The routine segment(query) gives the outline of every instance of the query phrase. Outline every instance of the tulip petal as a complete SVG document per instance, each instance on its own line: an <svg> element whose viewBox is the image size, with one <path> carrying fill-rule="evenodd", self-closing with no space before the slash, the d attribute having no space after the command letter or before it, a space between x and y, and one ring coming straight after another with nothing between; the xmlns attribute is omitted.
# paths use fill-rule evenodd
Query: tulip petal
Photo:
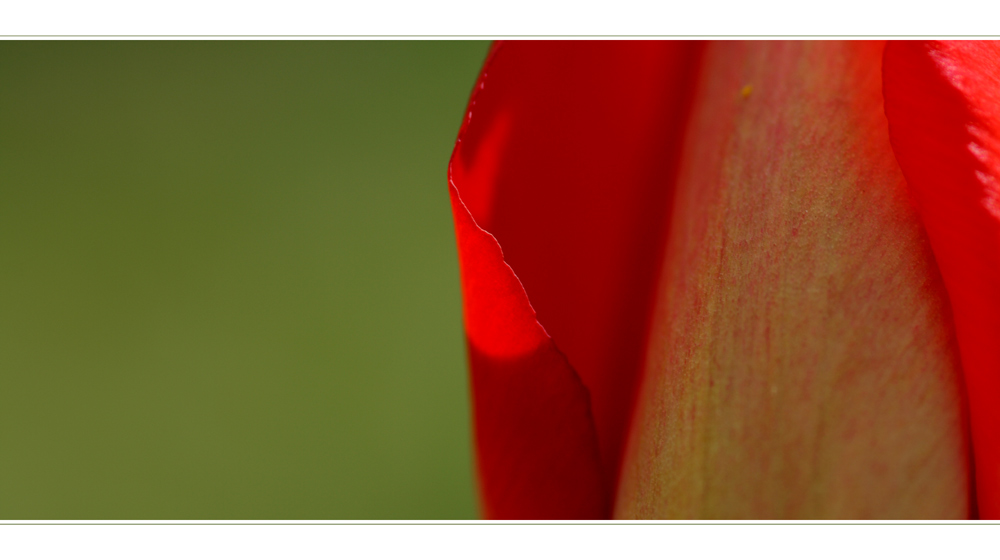
<svg viewBox="0 0 1000 560"><path fill-rule="evenodd" d="M903 41L890 43L885 50L883 86L892 145L924 223L951 302L968 394L979 513L982 518L1000 519L1000 183L1000 43L992 41Z"/></svg>
<svg viewBox="0 0 1000 560"><path fill-rule="evenodd" d="M481 490L485 517L496 519L567 519L604 517L607 508L588 393L571 367L537 321L520 283L503 259L501 249L492 236L477 226L452 186L451 195L461 262L470 365L473 372L472 384Z"/></svg>
<svg viewBox="0 0 1000 560"><path fill-rule="evenodd" d="M945 292L923 230L890 147L881 96L881 42L731 42L713 42L706 48L684 144L647 366L614 510L621 517L694 518L950 518L969 515L968 456L958 355Z"/></svg>
<svg viewBox="0 0 1000 560"><path fill-rule="evenodd" d="M684 42L506 42L493 49L472 98L449 170L464 297L464 314L471 364L478 466L484 515L496 518L586 518L607 517L645 345L677 156L699 44Z"/></svg>

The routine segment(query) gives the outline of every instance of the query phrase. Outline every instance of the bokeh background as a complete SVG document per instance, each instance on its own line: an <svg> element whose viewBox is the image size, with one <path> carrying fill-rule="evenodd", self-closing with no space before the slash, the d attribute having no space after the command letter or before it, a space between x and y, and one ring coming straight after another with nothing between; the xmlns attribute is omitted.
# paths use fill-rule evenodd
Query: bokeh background
<svg viewBox="0 0 1000 560"><path fill-rule="evenodd" d="M447 161L474 81L488 49L487 42L328 41L0 42L0 519L457 519L477 516L456 252L446 182Z"/></svg>

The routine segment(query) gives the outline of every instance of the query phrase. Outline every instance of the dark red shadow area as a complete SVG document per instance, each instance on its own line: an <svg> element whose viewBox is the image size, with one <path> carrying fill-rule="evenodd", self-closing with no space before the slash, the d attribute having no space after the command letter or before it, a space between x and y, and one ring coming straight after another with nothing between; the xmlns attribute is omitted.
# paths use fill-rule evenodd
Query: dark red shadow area
<svg viewBox="0 0 1000 560"><path fill-rule="evenodd" d="M472 375L478 465L485 512L492 517L596 517L608 515L644 356L681 142L701 50L697 41L505 42L493 48L472 97L450 166L457 231ZM540 450L542 434L572 434L584 442L596 430L596 450ZM552 388L560 387L588 406L569 413ZM586 391L576 393L568 379L578 377ZM544 490L562 479L564 491ZM600 494L576 504L572 496ZM562 374L564 354L571 378ZM488 250L492 234L499 246ZM598 465L587 463L596 452ZM472 250L473 238L482 251ZM595 484L591 472L601 472ZM523 337L518 344L505 339Z"/></svg>
<svg viewBox="0 0 1000 560"><path fill-rule="evenodd" d="M552 341L548 341L532 352L510 360L484 354L470 343L468 347L471 368L475 372L471 383L477 421L473 429L479 443L479 458L483 512L490 519L590 519L607 517L609 504L603 486L593 429L580 429L576 423L591 416L587 391Z"/></svg>

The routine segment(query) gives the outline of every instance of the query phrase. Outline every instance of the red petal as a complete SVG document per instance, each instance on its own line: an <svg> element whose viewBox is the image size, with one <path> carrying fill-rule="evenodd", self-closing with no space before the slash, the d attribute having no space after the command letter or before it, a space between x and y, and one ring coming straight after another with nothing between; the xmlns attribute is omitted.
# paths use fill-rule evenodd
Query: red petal
<svg viewBox="0 0 1000 560"><path fill-rule="evenodd" d="M494 48L477 86L450 167L471 365L481 489L486 516L526 518L607 516L644 349L680 137L698 44L683 42L513 42Z"/></svg>
<svg viewBox="0 0 1000 560"><path fill-rule="evenodd" d="M951 300L969 399L979 512L983 518L1000 518L1000 187L997 182L1000 175L1000 42L892 42L885 51L883 71L885 106L893 149L917 204Z"/></svg>
<svg viewBox="0 0 1000 560"><path fill-rule="evenodd" d="M969 486L960 367L943 285L889 143L881 92L881 42L750 42L719 41L706 48L684 145L647 369L614 510L621 517L696 518L952 518L968 515Z"/></svg>

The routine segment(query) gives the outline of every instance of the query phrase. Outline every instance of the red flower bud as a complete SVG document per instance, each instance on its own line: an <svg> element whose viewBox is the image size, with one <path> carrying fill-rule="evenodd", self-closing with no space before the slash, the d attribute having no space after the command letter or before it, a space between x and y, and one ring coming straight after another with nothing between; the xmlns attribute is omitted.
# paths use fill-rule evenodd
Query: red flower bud
<svg viewBox="0 0 1000 560"><path fill-rule="evenodd" d="M667 42L514 42L495 45L476 86L449 170L462 277L483 514L492 518L598 518L606 516L692 518L948 518L975 515L976 493L982 515L1000 516L997 398L1000 355L990 344L1000 336L1000 204L995 181L999 87L996 45L933 46L911 43L888 47L876 42Z"/></svg>

